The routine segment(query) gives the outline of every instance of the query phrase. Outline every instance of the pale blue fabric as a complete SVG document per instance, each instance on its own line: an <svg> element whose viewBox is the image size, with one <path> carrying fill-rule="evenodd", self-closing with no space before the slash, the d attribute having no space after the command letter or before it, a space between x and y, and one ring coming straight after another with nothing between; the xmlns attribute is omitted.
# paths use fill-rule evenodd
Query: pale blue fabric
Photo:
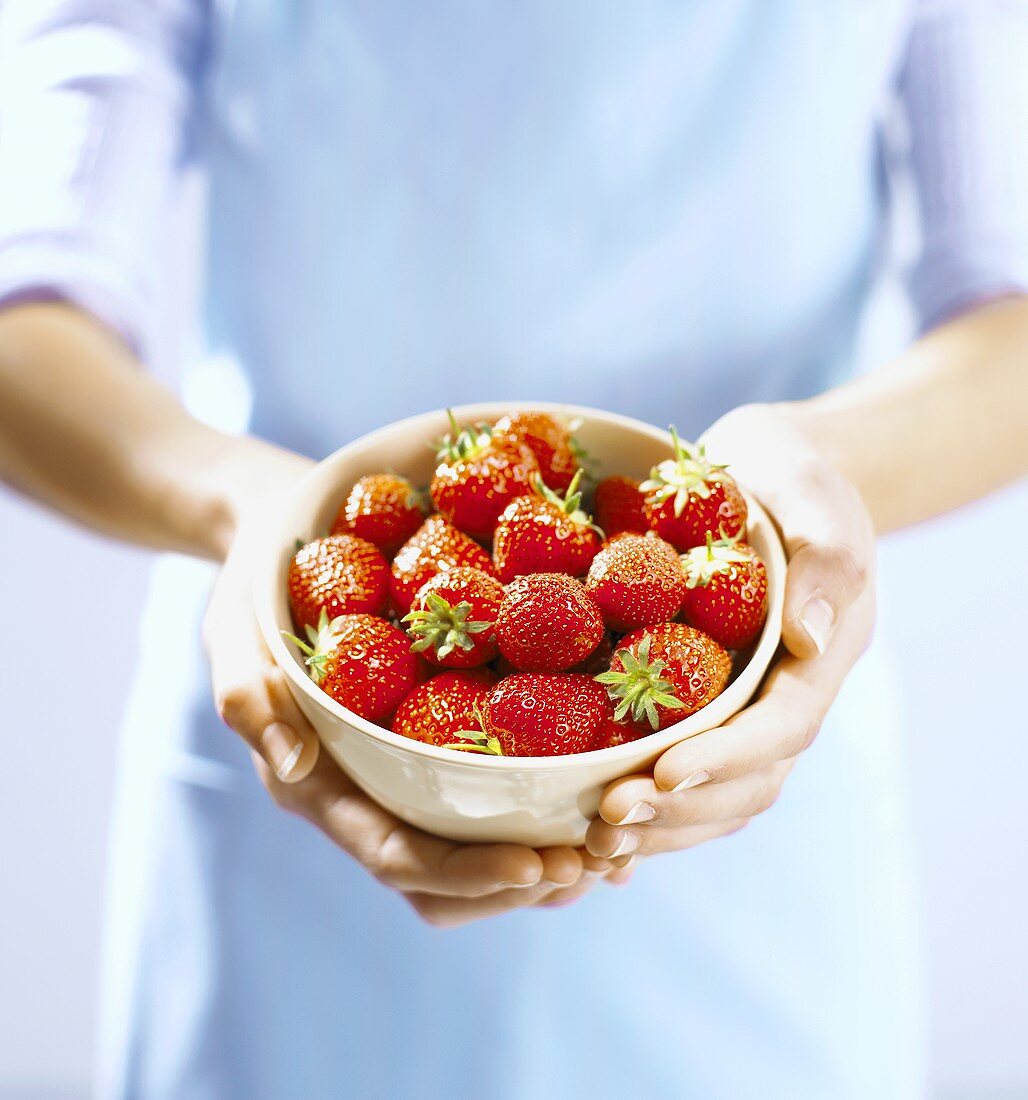
<svg viewBox="0 0 1028 1100"><path fill-rule="evenodd" d="M914 105L914 168L923 192L925 247L912 284L926 324L981 296L1028 285L1025 195L1007 184L1027 167L984 128L980 73L1006 92L1022 87L1025 7L1011 2L974 5L977 51L968 62L958 47L971 4L702 2L480 4L251 0L209 6L192 0L16 3L5 14L27 13L0 138L0 299L57 293L92 309L151 358L157 224L186 165L202 164L211 188L203 356L185 365L183 387L199 407L219 405L220 365L234 364L250 383L253 431L316 456L387 420L449 403L513 397L585 402L696 431L737 402L803 397L844 375L885 224L877 124L892 87ZM139 676L127 718L112 863L101 1096L161 1100L400 1097L912 1097L921 1093L921 988L889 680L874 653L855 673L816 746L798 765L778 806L737 837L644 866L629 890L604 890L565 912L526 912L457 932L434 932L307 827L275 810L258 785L242 747L215 719L197 640L208 570L172 557L159 562L142 630ZM945 198L980 165L982 185L962 204ZM1018 115L1015 96L994 96L991 106ZM987 42L1004 41L998 80ZM26 120L47 117L49 143Z"/></svg>

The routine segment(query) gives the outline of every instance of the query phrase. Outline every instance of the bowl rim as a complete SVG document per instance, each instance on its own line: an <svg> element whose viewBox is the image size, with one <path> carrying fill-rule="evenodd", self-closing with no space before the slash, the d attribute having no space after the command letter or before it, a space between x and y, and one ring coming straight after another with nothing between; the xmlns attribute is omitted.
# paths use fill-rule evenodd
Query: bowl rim
<svg viewBox="0 0 1028 1100"><path fill-rule="evenodd" d="M780 640L785 581L786 560L778 528L766 510L745 486L740 486L752 515L757 516L768 531L771 553L764 556L769 582L768 609L763 629L746 665L718 697L680 722L622 745L550 757L512 757L457 751L416 741L380 726L347 709L315 685L296 656L293 643L287 644L274 609L283 531L291 515L288 508L277 510L258 532L252 572L252 599L259 628L276 664L305 698L355 731L363 733L386 746L448 764L466 768L549 771L579 767L602 760L611 763L636 759L644 747L647 756L658 756L672 746L723 724L742 709L744 701L730 707L724 718L712 724L704 724L707 708L752 695L768 670ZM509 412L544 410L570 418L614 423L671 446L671 433L641 420L585 406L549 402L495 401L451 407L458 421L495 419ZM325 476L325 470L394 435L405 434L420 424L428 430L446 416L445 408L413 415L367 433L326 456L291 486L289 501L304 499L311 487ZM756 681L746 674L756 669Z"/></svg>

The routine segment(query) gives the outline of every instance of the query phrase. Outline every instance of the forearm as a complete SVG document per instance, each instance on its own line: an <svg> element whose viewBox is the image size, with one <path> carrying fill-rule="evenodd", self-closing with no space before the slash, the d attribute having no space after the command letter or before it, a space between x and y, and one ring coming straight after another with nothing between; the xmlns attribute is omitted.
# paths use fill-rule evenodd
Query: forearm
<svg viewBox="0 0 1028 1100"><path fill-rule="evenodd" d="M173 396L146 374L118 339L92 319L68 306L28 305L0 312L0 478L29 496L100 532L135 543L217 559L224 556L246 499L270 467L289 466L289 457L258 441L227 436L192 418Z"/></svg>
<svg viewBox="0 0 1028 1100"><path fill-rule="evenodd" d="M965 504L1028 473L1028 298L1012 298L981 308L939 328L920 339L894 361L869 374L811 400L787 407L803 433L859 488L879 532L890 531Z"/></svg>

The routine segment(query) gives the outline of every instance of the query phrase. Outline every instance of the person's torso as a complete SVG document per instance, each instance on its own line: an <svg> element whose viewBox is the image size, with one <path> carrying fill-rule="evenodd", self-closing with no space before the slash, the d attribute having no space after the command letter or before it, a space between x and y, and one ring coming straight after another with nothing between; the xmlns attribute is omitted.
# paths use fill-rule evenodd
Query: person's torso
<svg viewBox="0 0 1028 1100"><path fill-rule="evenodd" d="M715 415L742 401L793 397L815 391L845 368L881 225L876 124L908 19L905 0L811 2L563 3L499 4L239 0L223 7L211 68L206 152L211 182L206 334L210 350L236 358L253 383L255 431L319 455L380 424L415 411L489 397L547 398L597 405L698 431Z"/></svg>

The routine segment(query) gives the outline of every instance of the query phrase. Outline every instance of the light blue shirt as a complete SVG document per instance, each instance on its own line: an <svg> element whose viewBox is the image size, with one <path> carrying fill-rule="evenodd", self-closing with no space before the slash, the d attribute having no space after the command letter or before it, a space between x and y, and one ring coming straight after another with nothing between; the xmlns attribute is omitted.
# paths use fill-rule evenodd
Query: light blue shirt
<svg viewBox="0 0 1028 1100"><path fill-rule="evenodd" d="M123 334L149 363L158 360L168 252L161 229L188 169L201 167L208 190L201 354L182 363L185 390L213 401L219 361L234 364L250 383L252 431L316 456L385 421L450 403L531 396L603 406L694 431L739 402L804 397L843 377L888 226L883 120L890 99L901 105L922 220L910 292L925 328L979 299L1028 286L1028 6L1019 2L785 2L438 4L165 0L16 0L5 5L0 126L0 301L56 296L81 304ZM159 562L143 628L139 678L128 716L113 871L103 1094L135 1098L421 1096L905 1097L919 1093L920 1000L889 690L873 657L859 668L778 806L737 838L646 865L629 890L604 892L563 913L528 912L456 933L434 933L308 829L273 809L249 771L245 750L214 719L197 637L208 570L174 558Z"/></svg>

